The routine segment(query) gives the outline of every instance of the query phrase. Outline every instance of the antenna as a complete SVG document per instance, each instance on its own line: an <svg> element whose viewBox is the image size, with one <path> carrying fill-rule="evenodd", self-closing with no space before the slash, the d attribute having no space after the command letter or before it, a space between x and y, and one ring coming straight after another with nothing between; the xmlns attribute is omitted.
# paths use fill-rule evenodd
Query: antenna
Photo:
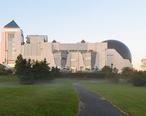
<svg viewBox="0 0 146 116"><path fill-rule="evenodd" d="M13 21L14 19L14 12L13 14Z"/></svg>

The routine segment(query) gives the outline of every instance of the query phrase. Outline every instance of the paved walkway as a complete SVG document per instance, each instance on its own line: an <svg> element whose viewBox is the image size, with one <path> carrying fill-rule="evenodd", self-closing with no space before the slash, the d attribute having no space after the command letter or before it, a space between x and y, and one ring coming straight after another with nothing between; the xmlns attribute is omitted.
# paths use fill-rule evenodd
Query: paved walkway
<svg viewBox="0 0 146 116"><path fill-rule="evenodd" d="M103 98L99 95L94 93L89 90L88 90L83 87L76 84L74 84L74 86L77 92L78 92L80 103L80 107L79 111L78 116L128 116L122 112L116 107L108 101Z"/></svg>

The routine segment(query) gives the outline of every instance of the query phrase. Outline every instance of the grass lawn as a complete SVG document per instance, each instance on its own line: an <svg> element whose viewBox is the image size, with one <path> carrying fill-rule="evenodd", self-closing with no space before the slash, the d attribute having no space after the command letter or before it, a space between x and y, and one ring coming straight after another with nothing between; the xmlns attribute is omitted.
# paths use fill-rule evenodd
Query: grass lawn
<svg viewBox="0 0 146 116"><path fill-rule="evenodd" d="M93 91L94 92L99 94L107 99L124 111L128 113L131 116L146 116L146 86L142 87L136 87L131 85L133 84L123 83L115 84L107 82L108 81L97 81L96 83L92 83L88 84L86 83L81 85Z"/></svg>
<svg viewBox="0 0 146 116"><path fill-rule="evenodd" d="M76 92L73 87L72 83L73 81L61 79L56 79L51 82L47 84L24 85L20 85L17 78L16 77L6 76L0 76L0 115L3 116L21 116L43 116L47 115L52 116L76 116L78 111L78 96Z"/></svg>
<svg viewBox="0 0 146 116"><path fill-rule="evenodd" d="M76 80L62 79L56 79L47 84L22 85L19 84L19 81L17 77L9 76L0 76L0 116L21 116L19 115L28 116L28 115L35 116L40 116L44 115L55 116L76 116L78 111L78 96L72 84L73 83L78 83L83 86L101 95L110 101L131 116L146 116L146 86L144 87L135 87L130 84L123 82L118 84L114 84L106 81L100 80L92 80L88 79L84 80L80 80L74 79ZM93 83L88 83L91 82Z"/></svg>

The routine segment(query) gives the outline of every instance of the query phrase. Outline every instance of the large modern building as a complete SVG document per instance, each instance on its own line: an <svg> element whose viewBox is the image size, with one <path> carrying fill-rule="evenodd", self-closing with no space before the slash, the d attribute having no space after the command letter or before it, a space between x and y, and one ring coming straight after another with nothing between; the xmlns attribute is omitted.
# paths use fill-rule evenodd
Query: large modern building
<svg viewBox="0 0 146 116"><path fill-rule="evenodd" d="M2 29L1 38L1 56L0 63L10 65L8 66L14 67L16 58L17 59L18 54L22 54L24 58L29 59L39 60L40 61L46 58L47 62L48 62L50 67L58 67L58 69L66 71L70 70L75 72L78 71L96 71L102 69L105 65L110 67L112 63L114 67L116 67L120 72L123 67L132 67L132 63L131 55L130 51L126 45L119 41L113 40L107 40L102 42L90 43L83 40L81 42L73 43L61 43L54 40L52 42L48 42L48 40L47 35L29 35L25 38L27 39L26 43L24 43L24 39L23 32L14 20L9 23Z"/></svg>

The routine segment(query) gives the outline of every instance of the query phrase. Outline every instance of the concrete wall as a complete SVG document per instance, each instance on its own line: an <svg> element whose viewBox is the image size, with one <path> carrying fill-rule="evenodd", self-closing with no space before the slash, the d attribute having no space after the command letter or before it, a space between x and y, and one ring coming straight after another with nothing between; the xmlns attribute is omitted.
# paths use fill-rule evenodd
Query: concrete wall
<svg viewBox="0 0 146 116"><path fill-rule="evenodd" d="M99 61L98 68L101 69L106 65L106 53L107 47L107 43L95 43L94 50L96 50L94 51L98 53L98 57Z"/></svg>
<svg viewBox="0 0 146 116"><path fill-rule="evenodd" d="M120 70L124 67L132 67L132 66L131 62L127 59L123 59L121 55L114 49L110 49L106 50L107 61L106 65L109 66L111 66L112 63L114 68L115 66L119 71L120 72L122 71Z"/></svg>
<svg viewBox="0 0 146 116"><path fill-rule="evenodd" d="M7 64L11 66L14 66L15 61L17 58L17 57L21 52L22 51L21 46L21 32L20 28L3 28L1 34L1 63L3 63ZM15 37L14 44L14 55L15 53L14 57L14 60L8 61L8 51L9 53L8 48L8 34L10 33L14 33L14 39Z"/></svg>

